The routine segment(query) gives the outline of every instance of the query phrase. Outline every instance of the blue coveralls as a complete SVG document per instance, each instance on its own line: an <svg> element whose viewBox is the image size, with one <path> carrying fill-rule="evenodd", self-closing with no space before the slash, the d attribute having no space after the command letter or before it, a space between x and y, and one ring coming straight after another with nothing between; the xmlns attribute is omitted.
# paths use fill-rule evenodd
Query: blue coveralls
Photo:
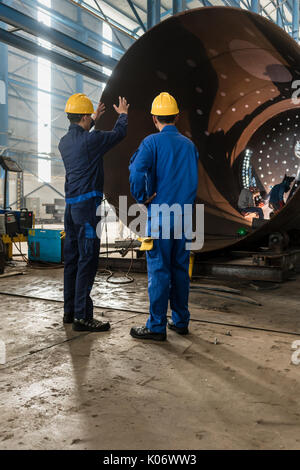
<svg viewBox="0 0 300 470"><path fill-rule="evenodd" d="M279 184L275 185L271 190L270 194L269 195L269 204L271 204L274 210L278 210L282 207L280 203L284 203L284 193L288 191L290 186L289 184L284 181Z"/></svg>
<svg viewBox="0 0 300 470"><path fill-rule="evenodd" d="M127 131L127 114L121 114L118 119L112 131L104 131L94 130L90 132L86 131L77 124L71 124L68 133L60 139L59 148L66 171L65 190L66 201L65 220L65 228L66 236L64 246L64 311L68 314L73 314L76 319L89 320L93 318L93 304L90 295L97 270L100 246L100 241L96 233L96 227L101 218L96 213L97 208L101 203L103 195L104 174L103 169L103 155L124 138Z"/></svg>
<svg viewBox="0 0 300 470"><path fill-rule="evenodd" d="M130 172L130 186L133 197L140 203L144 202L155 193L157 194L148 209L148 235L150 235L151 207L155 204L167 204L171 206L176 203L180 205L183 213L184 204L194 204L196 196L198 183L198 152L192 141L180 134L175 125L166 125L160 133L150 135L144 139L136 153L132 156L129 168ZM183 233L181 239L175 239L174 234L175 218L171 216L170 225L170 239L162 239L162 219L158 218L159 236L154 241L153 249L147 252L148 278L148 289L150 304L150 314L146 326L151 332L164 333L166 329L168 304L169 300L172 313L172 320L177 327L187 327L190 316L188 308L189 284L189 252L185 247L186 239Z"/></svg>

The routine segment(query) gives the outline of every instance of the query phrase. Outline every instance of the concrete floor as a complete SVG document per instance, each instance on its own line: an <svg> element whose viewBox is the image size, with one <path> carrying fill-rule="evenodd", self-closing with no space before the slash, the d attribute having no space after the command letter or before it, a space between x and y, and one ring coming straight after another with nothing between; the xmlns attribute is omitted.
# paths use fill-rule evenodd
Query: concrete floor
<svg viewBox="0 0 300 470"><path fill-rule="evenodd" d="M299 403L300 367L291 363L292 341L300 339L299 300L300 278L287 282L275 290L255 291L245 282L221 282L222 285L240 288L243 296L256 300L261 306L248 303L238 295L228 298L192 291L190 298L192 320L189 337L181 337L169 331L167 343L137 341L129 336L130 326L145 324L146 314L119 310L123 309L146 313L148 308L146 275L135 275L136 283L118 287L105 284L105 277L99 276L93 292L95 303L106 308L95 308L95 317L102 315L112 323L112 331L104 333L77 333L62 324L62 303L58 302L0 295L0 340L5 341L7 350L7 362L0 367L0 449L289 449L300 449L300 407ZM40 270L26 269L24 275L1 279L0 292L37 296L54 300L62 299L62 270ZM261 330L242 328L238 325L257 327ZM265 331L263 329L290 332L294 334ZM209 284L221 284L217 280L210 280Z"/></svg>

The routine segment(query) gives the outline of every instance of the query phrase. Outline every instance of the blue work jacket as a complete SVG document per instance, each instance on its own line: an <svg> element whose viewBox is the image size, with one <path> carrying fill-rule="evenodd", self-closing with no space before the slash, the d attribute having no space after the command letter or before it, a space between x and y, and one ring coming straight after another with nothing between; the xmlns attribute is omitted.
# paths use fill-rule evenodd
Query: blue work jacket
<svg viewBox="0 0 300 470"><path fill-rule="evenodd" d="M103 155L122 140L126 136L128 119L127 114L121 114L118 119L112 131L106 131L94 130L90 132L85 130L77 124L71 124L66 135L62 137L58 147L62 157L66 172L65 191L66 203L71 204L97 196L103 196L104 175L103 164Z"/></svg>
<svg viewBox="0 0 300 470"><path fill-rule="evenodd" d="M171 205L175 203L180 204L183 210L185 204L194 204L196 196L198 184L198 161L199 155L196 147L192 141L181 134L174 125L166 125L161 132L147 136L142 142L140 146L131 159L129 168L130 174L130 185L131 193L137 202L143 203L156 192L157 196L153 199L152 204L166 204Z"/></svg>
<svg viewBox="0 0 300 470"><path fill-rule="evenodd" d="M284 193L288 191L290 186L284 182L281 183L276 185L272 188L270 193L269 196L269 202L272 203L279 203L279 202L284 200Z"/></svg>

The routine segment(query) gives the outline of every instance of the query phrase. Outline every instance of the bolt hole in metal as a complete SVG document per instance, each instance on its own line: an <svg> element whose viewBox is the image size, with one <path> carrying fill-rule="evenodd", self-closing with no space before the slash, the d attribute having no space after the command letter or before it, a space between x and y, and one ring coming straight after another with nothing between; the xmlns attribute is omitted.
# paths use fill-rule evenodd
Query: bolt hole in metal
<svg viewBox="0 0 300 470"><path fill-rule="evenodd" d="M292 102L292 83L299 78L299 71L296 67L300 60L300 49L294 40L274 24L262 17L248 11L222 7L207 7L193 10L167 19L148 31L130 47L119 62L108 82L101 99L105 102L114 102L120 93L130 101L130 124L127 138L116 147L104 161L106 177L104 189L110 203L118 209L119 195L127 195L129 204L135 202L131 199L128 178L128 168L129 160L144 137L155 132L149 111L153 99L159 92L167 91L177 98L181 112L178 127L182 134L193 140L199 151L199 183L196 202L205 204L205 243L202 251L211 251L234 245L248 246L270 233L278 231L284 226L287 230L300 228L299 204L300 194L296 191L284 209L260 228L253 230L251 224L237 211L237 199L242 188L252 183L256 183L260 190L268 193L273 185L279 183L285 174L297 176L300 145L299 121L300 105ZM111 128L115 119L113 111L107 110L101 123L102 128ZM242 226L248 229L249 235L243 240L237 239L237 230Z"/></svg>

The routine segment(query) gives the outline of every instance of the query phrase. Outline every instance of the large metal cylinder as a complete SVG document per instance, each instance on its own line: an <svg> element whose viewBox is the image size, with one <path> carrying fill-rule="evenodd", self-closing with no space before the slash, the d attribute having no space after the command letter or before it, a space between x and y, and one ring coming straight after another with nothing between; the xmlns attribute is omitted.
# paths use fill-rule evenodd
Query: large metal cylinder
<svg viewBox="0 0 300 470"><path fill-rule="evenodd" d="M300 48L292 38L275 24L256 14L240 9L224 7L209 7L188 11L167 19L144 34L124 55L114 70L102 96L102 101L109 105L117 102L119 95L125 96L130 104L128 137L105 156L105 194L111 204L117 208L119 195L127 195L131 203L128 167L130 158L146 135L155 132L150 114L151 101L159 92L168 91L177 99L180 111L178 126L181 133L192 139L198 148L200 156L197 202L205 204L205 244L202 251L209 251L233 245L240 242L236 235L237 229L244 225L251 232L243 241L248 244L256 242L266 234L284 229L300 228L299 190L279 214L259 229L252 231L249 222L244 219L237 210L237 200L242 187L255 181L260 189L269 192L271 186L281 181L284 174L292 175L297 173L298 161L294 151L295 142L300 139L300 104L292 102L292 83L300 78ZM101 119L100 126L103 130L113 127L116 117L114 110L110 108Z"/></svg>

